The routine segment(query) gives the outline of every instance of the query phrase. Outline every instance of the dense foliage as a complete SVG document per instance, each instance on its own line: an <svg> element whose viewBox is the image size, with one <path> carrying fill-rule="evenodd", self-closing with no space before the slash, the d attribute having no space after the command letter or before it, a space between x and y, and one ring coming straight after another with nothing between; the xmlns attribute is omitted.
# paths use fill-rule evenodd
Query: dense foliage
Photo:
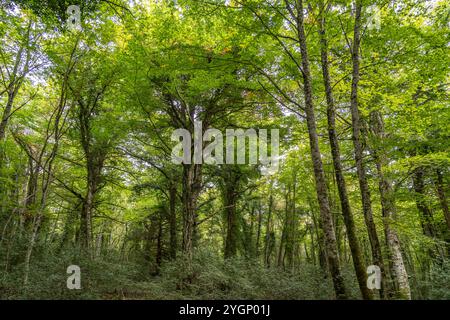
<svg viewBox="0 0 450 320"><path fill-rule="evenodd" d="M450 299L450 214L448 205L450 161L449 52L450 3L443 0L213 0L7 1L0 3L0 299L378 299ZM174 129L184 129L192 135L199 120L205 129L279 129L279 169L269 173L265 164L175 164L171 157ZM381 267L381 289L368 290L366 268L372 264ZM70 264L81 268L81 290L69 290L66 284ZM73 28L68 5L79 5L81 28ZM250 145L242 150L233 144L236 153L249 151Z"/></svg>

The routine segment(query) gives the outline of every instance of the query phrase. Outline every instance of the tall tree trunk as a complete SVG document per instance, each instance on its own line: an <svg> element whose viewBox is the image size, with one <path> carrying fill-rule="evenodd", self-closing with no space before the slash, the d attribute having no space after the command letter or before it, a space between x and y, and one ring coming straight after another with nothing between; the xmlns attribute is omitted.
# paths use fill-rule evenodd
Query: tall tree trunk
<svg viewBox="0 0 450 320"><path fill-rule="evenodd" d="M326 35L326 26L325 15L323 12L320 21L321 53L321 60L323 77L325 89L327 105L328 135L329 137L335 175L338 189L342 213L345 225L354 267L359 286L363 299L373 299L373 295L367 287L367 275L356 232L356 230L349 200L344 176L340 156L340 149L336 132L336 115L334 99L332 91L331 80L329 71L328 50L328 45ZM321 7L320 9L322 13L325 9Z"/></svg>
<svg viewBox="0 0 450 320"><path fill-rule="evenodd" d="M422 226L423 232L426 236L433 237L435 236L434 226L432 220L433 219L431 211L428 206L426 202L426 198L424 178L424 171L423 167L419 167L414 170L413 177L413 184L415 193L416 205L419 211L421 224Z"/></svg>
<svg viewBox="0 0 450 320"><path fill-rule="evenodd" d="M227 231L225 240L224 257L229 258L235 256L237 252L237 247L239 235L239 221L243 219L242 215L238 216L236 208L239 192L239 183L241 179L241 173L238 166L222 166L222 189L224 204L224 208L226 220L226 225ZM246 243L246 247L250 249L253 245L251 241L250 243ZM241 225L245 228L245 222Z"/></svg>
<svg viewBox="0 0 450 320"><path fill-rule="evenodd" d="M31 157L29 157L28 174L28 179L26 195L22 217L23 227L24 231L29 231L33 221L33 207L36 203L37 190L38 186L39 167Z"/></svg>
<svg viewBox="0 0 450 320"><path fill-rule="evenodd" d="M288 228L289 220L289 201L290 185L285 192L285 213L280 241L279 245L277 262L277 266L280 267L285 267L285 259L286 251L288 244L288 238L289 226Z"/></svg>
<svg viewBox="0 0 450 320"><path fill-rule="evenodd" d="M156 247L156 255L155 259L156 267L156 274L159 274L162 261L162 256L163 252L162 243L163 231L162 227L163 217L161 212L160 212L157 220L158 226L157 236Z"/></svg>
<svg viewBox="0 0 450 320"><path fill-rule="evenodd" d="M97 150L92 150L89 141L89 145L84 147L86 157L87 183L87 189L82 204L80 222L80 244L84 249L89 250L91 246L92 236L92 213L94 209L96 197L99 189L98 187L101 181L102 175L102 171L106 154L105 150L101 148Z"/></svg>
<svg viewBox="0 0 450 320"><path fill-rule="evenodd" d="M271 241L272 239L271 234L272 236L272 220L273 200L273 196L271 191L269 198L268 209L268 214L266 224L266 228L264 252L264 259L266 267L270 267L272 247Z"/></svg>
<svg viewBox="0 0 450 320"><path fill-rule="evenodd" d="M375 148L374 153L379 181L379 189L381 200L383 222L388 253L390 259L391 273L394 278L397 290L396 296L401 299L411 299L411 293L407 273L402 255L402 252L399 238L396 231L390 227L390 223L396 219L395 204L394 194L392 188L392 184L384 174L383 169L387 164L387 159L383 151ZM377 139L377 144L386 138L384 131L384 125L382 117L380 113L376 111L371 113L371 127Z"/></svg>
<svg viewBox="0 0 450 320"><path fill-rule="evenodd" d="M94 138L92 135L92 129L91 125L92 121L92 111L97 105L90 106L89 104L83 103L80 98L78 105L79 105L78 124L80 127L80 141L86 160L85 168L87 173L86 192L83 197L80 218L80 229L79 240L83 249L89 251L91 244L92 222L92 211L94 210L95 200L102 177L102 172L108 149L107 145L103 145L100 141L94 144Z"/></svg>
<svg viewBox="0 0 450 320"><path fill-rule="evenodd" d="M33 228L26 254L25 259L24 285L27 285L29 276L31 256L37 241L42 222L44 218L44 211L46 207L49 188L52 181L52 164L55 158L58 144L56 143L49 158L47 162L47 167L44 167L44 171L49 171L46 173L44 172L42 176L41 193L39 201L39 206L33 221ZM58 130L56 130L55 139L56 141L58 138ZM56 123L58 127L59 120L57 118ZM38 165L41 165L42 161L39 161Z"/></svg>
<svg viewBox="0 0 450 320"><path fill-rule="evenodd" d="M169 215L170 249L170 255L171 259L175 259L176 258L177 248L177 228L176 205L176 197L177 191L176 186L174 183L170 183L169 188Z"/></svg>
<svg viewBox="0 0 450 320"><path fill-rule="evenodd" d="M234 186L225 183L226 185L225 190L225 212L227 223L227 232L225 241L224 258L230 258L236 255L237 251L238 229L238 223L236 213L236 195L234 190Z"/></svg>
<svg viewBox="0 0 450 320"><path fill-rule="evenodd" d="M369 236L372 254L373 263L381 269L382 277L382 284L380 294L383 298L385 295L385 273L383 260L380 242L377 233L376 226L373 219L370 191L366 175L365 167L363 161L363 148L360 136L362 127L358 104L358 86L360 75L360 58L359 54L360 46L360 37L362 2L362 0L356 0L355 17L354 33L352 53L352 60L353 66L352 73L351 96L351 102L350 106L352 119L352 137L354 148L354 153L360 189L364 216Z"/></svg>
<svg viewBox="0 0 450 320"><path fill-rule="evenodd" d="M21 45L17 52L14 66L12 72L10 76L11 78L8 87L8 92L7 102L4 109L1 119L0 124L0 142L4 140L6 133L7 126L10 119L15 98L19 90L23 83L24 78L28 72L29 68L29 62L31 57L30 53L30 49L26 49L26 59L24 62L22 57L23 51L28 44L28 40L27 38L27 43ZM19 69L20 65L23 61L24 65L24 71L20 74ZM31 20L28 29L27 37L28 39L31 25Z"/></svg>
<svg viewBox="0 0 450 320"><path fill-rule="evenodd" d="M294 176L294 180L292 188L292 195L290 200L290 204L288 208L287 220L287 229L285 249L285 253L287 261L287 266L288 270L293 270L294 264L295 249L297 237L297 232L295 200L296 191L296 187L295 174Z"/></svg>
<svg viewBox="0 0 450 320"><path fill-rule="evenodd" d="M197 222L197 202L201 189L201 165L197 164L183 164L183 236L182 249L184 254L190 259L192 258L194 243L195 230Z"/></svg>
<svg viewBox="0 0 450 320"><path fill-rule="evenodd" d="M252 258L256 258L256 251L257 247L256 246L255 233L256 205L254 201L252 201L250 205L251 206L250 211L250 229L248 233L247 232L248 236L246 239L248 251L248 256ZM242 216L243 224L244 225L245 225L244 220Z"/></svg>
<svg viewBox="0 0 450 320"><path fill-rule="evenodd" d="M3 141L6 135L6 130L7 126L11 113L15 94L15 90L10 90L8 93L8 97L6 105L4 109L0 123L0 141Z"/></svg>
<svg viewBox="0 0 450 320"><path fill-rule="evenodd" d="M95 187L92 181L88 181L88 187L82 206L80 221L80 243L84 249L90 250L89 249L91 245L92 219L92 212L94 203L95 191Z"/></svg>
<svg viewBox="0 0 450 320"><path fill-rule="evenodd" d="M258 211L257 209L258 218L257 231L255 249L255 255L258 259L259 258L260 252L260 243L261 235L262 223L262 219L261 204L259 199L258 204Z"/></svg>
<svg viewBox="0 0 450 320"><path fill-rule="evenodd" d="M315 237L317 241L315 245L313 236L311 235L312 240L311 249L313 253L312 257L315 265L315 256L315 250L317 244L317 259L322 270L326 272L328 268L327 260L325 252L325 242L323 232L320 231L323 230L321 220L317 218L315 213L315 209L312 202L312 200L308 195L308 202L310 210L312 222L311 230L314 231Z"/></svg>
<svg viewBox="0 0 450 320"><path fill-rule="evenodd" d="M299 4L297 12L297 30L301 54L301 59L302 73L304 85L305 109L311 151L317 195L320 211L321 220L324 236L328 266L333 282L335 292L338 299L346 299L347 295L342 274L340 268L335 233L331 215L326 183L321 157L317 132L315 114L313 102L312 83L304 26L303 0L299 0Z"/></svg>
<svg viewBox="0 0 450 320"><path fill-rule="evenodd" d="M450 213L447 201L447 199L445 191L443 175L441 170L437 168L436 173L437 179L436 183L438 196L440 201L441 207L443 211L444 217L446 221L448 230L450 231Z"/></svg>
<svg viewBox="0 0 450 320"><path fill-rule="evenodd" d="M95 246L95 256L96 258L101 256L102 252L103 245L104 239L104 231L105 227L103 224L102 226L99 233L97 235Z"/></svg>
<svg viewBox="0 0 450 320"><path fill-rule="evenodd" d="M30 265L31 257L34 248L38 237L38 234L42 220L42 216L41 212L38 212L35 217L34 221L33 222L33 227L32 232L26 253L25 260L24 265L25 263L24 274L24 285L27 285L29 280Z"/></svg>

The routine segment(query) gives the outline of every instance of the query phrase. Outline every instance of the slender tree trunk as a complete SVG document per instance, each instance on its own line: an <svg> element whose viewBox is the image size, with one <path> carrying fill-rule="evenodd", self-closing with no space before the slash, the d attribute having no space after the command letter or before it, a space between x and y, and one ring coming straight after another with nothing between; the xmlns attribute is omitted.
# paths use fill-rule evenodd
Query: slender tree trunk
<svg viewBox="0 0 450 320"><path fill-rule="evenodd" d="M315 181L318 201L320 210L321 221L324 235L328 265L337 299L346 299L347 297L345 286L340 267L335 234L331 215L326 183L321 157L317 132L315 115L313 102L312 83L304 26L303 7L303 0L299 0L299 4L297 14L298 18L297 25L297 29L301 55L301 60L302 72L304 83L305 108L312 160L313 164Z"/></svg>
<svg viewBox="0 0 450 320"><path fill-rule="evenodd" d="M162 219L163 221L162 213L160 213L157 221L158 225L157 237L156 248L156 255L155 259L156 265L156 274L159 274L162 261L162 252L163 254L162 241L163 232L162 225Z"/></svg>
<svg viewBox="0 0 450 320"><path fill-rule="evenodd" d="M304 247L306 259L309 263L312 263L315 267L316 265L316 260L314 250L314 235L312 229L311 231L312 226L307 226L307 228L306 232L308 233L309 230L309 232L311 243L310 248L311 250L309 255L308 251L308 247L306 242L304 243Z"/></svg>
<svg viewBox="0 0 450 320"><path fill-rule="evenodd" d="M295 218L295 198L296 188L295 175L294 180L292 188L292 195L288 202L289 206L287 206L288 211L287 214L287 228L285 250L285 254L287 262L286 262L288 270L292 270L294 265L294 261L295 249L297 233L297 226Z"/></svg>
<svg viewBox="0 0 450 320"><path fill-rule="evenodd" d="M92 230L92 214L95 204L95 199L97 195L102 178L102 172L107 154L108 150L108 146L98 142L96 143L92 133L92 129L91 124L93 115L92 111L96 108L98 101L97 101L92 105L84 103L79 97L78 104L78 124L80 128L80 141L86 160L85 168L87 173L86 190L83 200L80 216L80 228L79 239L81 247L88 252L91 246Z"/></svg>
<svg viewBox="0 0 450 320"><path fill-rule="evenodd" d="M321 220L317 218L315 213L315 209L312 204L312 199L308 199L309 205L311 212L311 216L313 223L312 230L314 231L315 237L317 241L316 246L313 241L312 244L313 256L315 260L315 249L317 244L317 258L319 265L324 272L326 272L328 268L327 258L325 252L325 242L323 232L320 231L323 230Z"/></svg>
<svg viewBox="0 0 450 320"><path fill-rule="evenodd" d="M290 187L288 187L288 188L285 192L285 214L284 218L282 231L280 239L278 254L277 265L279 267L285 267L285 259L286 251L288 244L288 238L289 226L288 228L289 220L289 192Z"/></svg>
<svg viewBox="0 0 450 320"><path fill-rule="evenodd" d="M102 253L103 243L104 226L102 226L102 227L99 234L97 236L95 247L95 257L100 257Z"/></svg>
<svg viewBox="0 0 450 320"><path fill-rule="evenodd" d="M176 195L177 191L176 186L174 183L170 183L169 190L169 226L170 232L170 255L171 259L175 259L176 258L177 248L177 228L176 205Z"/></svg>
<svg viewBox="0 0 450 320"><path fill-rule="evenodd" d="M250 214L250 229L248 233L247 243L248 245L248 256L252 258L256 258L256 249L257 249L256 245L255 236L255 232L256 206L254 202L251 203ZM242 218L243 222L242 225L245 225L244 221Z"/></svg>
<svg viewBox="0 0 450 320"><path fill-rule="evenodd" d="M31 233L30 239L25 258L25 263L24 261L25 266L24 271L24 285L27 285L29 280L30 265L31 257L34 248L38 237L38 234L40 227L42 219L42 213L38 212L35 217L33 224L32 235Z"/></svg>
<svg viewBox="0 0 450 320"><path fill-rule="evenodd" d="M259 258L260 252L260 241L261 237L262 221L261 205L262 204L258 203L258 212L257 210L258 216L257 234L256 237L256 245L255 254L257 258Z"/></svg>
<svg viewBox="0 0 450 320"><path fill-rule="evenodd" d="M445 191L443 175L441 170L437 168L436 173L437 179L436 183L438 196L440 201L441 207L443 211L444 217L446 221L448 230L450 231L450 213L447 201L447 199Z"/></svg>
<svg viewBox="0 0 450 320"><path fill-rule="evenodd" d="M28 280L30 268L30 263L33 250L37 241L42 222L44 218L44 214L47 203L48 192L53 179L53 161L55 160L59 146L59 141L62 136L61 131L65 124L65 120L63 116L65 105L65 94L61 94L54 120L53 130L51 133L47 132L46 141L43 148L41 150L37 160L33 159L36 163L36 167L42 169L42 174L40 190L40 198L38 204L39 205L33 223L33 230L30 239L25 258L25 264L24 285L28 285ZM54 142L54 143L46 160L44 162L44 156L48 142L52 137ZM62 92L65 93L65 84L64 82ZM27 154L32 157L32 152ZM40 173L38 169L36 173Z"/></svg>
<svg viewBox="0 0 450 320"><path fill-rule="evenodd" d="M11 79L8 87L8 95L7 102L4 109L1 119L0 124L0 142L3 141L6 135L6 131L9 120L10 119L13 105L18 92L23 83L23 79L27 74L29 69L30 53L30 49L27 49L26 58L24 62L24 69L22 73L23 74L19 74L19 69L20 65L23 61L22 55L24 48L29 44L27 39L27 43L20 46L19 50L17 52L14 67L11 75ZM28 29L27 38L29 38L29 34L31 25L31 20Z"/></svg>
<svg viewBox="0 0 450 320"><path fill-rule="evenodd" d="M325 15L323 14L320 20L321 54L322 71L326 95L327 105L328 132L330 143L334 169L340 201L342 213L345 225L354 267L359 286L363 299L373 299L373 295L367 287L367 275L356 232L356 230L349 200L340 157L340 149L336 132L336 121L335 106L329 71L328 52L328 45L326 35ZM322 12L325 9L321 8Z"/></svg>
<svg viewBox="0 0 450 320"><path fill-rule="evenodd" d="M24 206L22 218L23 228L25 232L31 230L30 225L32 225L33 219L33 207L36 203L36 199L38 184L39 169L37 165L31 157L29 157L28 174L28 179L26 197L24 202Z"/></svg>
<svg viewBox="0 0 450 320"><path fill-rule="evenodd" d="M379 186L385 235L389 258L390 258L391 273L394 278L397 290L396 296L401 299L411 299L411 295L408 277L404 262L399 238L396 231L389 224L396 219L395 204L394 194L392 188L392 184L384 174L383 169L387 164L387 159L382 150L379 151L375 148L374 152L379 180ZM374 110L371 115L372 120L371 125L373 131L376 136L378 142L383 141L386 137L384 130L384 125L382 117L380 113Z"/></svg>
<svg viewBox="0 0 450 320"><path fill-rule="evenodd" d="M266 228L264 254L264 259L266 267L270 267L271 249L272 245L271 247L272 221L273 200L273 196L270 192L268 207L268 214L266 224Z"/></svg>
<svg viewBox="0 0 450 320"><path fill-rule="evenodd" d="M354 153L361 195L364 216L369 236L372 253L373 263L381 269L382 277L382 286L379 294L383 297L385 296L385 273L383 260L380 242L378 237L375 223L373 219L370 191L366 175L365 167L363 161L363 148L360 136L362 127L358 104L358 86L360 75L360 58L359 54L360 46L360 38L361 18L362 4L361 0L356 0L356 5L355 20L352 56L353 67L352 71L351 102L350 106L351 110L353 135L352 136L354 148Z"/></svg>
<svg viewBox="0 0 450 320"><path fill-rule="evenodd" d="M433 217L431 211L428 206L426 202L425 186L424 179L424 169L421 167L419 167L414 170L413 177L413 184L415 192L416 204L419 211L421 224L422 226L423 232L426 236L433 237L435 236L435 233L432 221Z"/></svg>
<svg viewBox="0 0 450 320"><path fill-rule="evenodd" d="M50 172L46 176L45 173L42 182L42 191L39 202L39 207L35 216L33 223L33 230L30 239L25 258L24 279L24 285L27 285L29 276L31 256L37 241L42 221L44 217L44 211L47 203L47 199L49 188L51 181L51 169L52 163L56 154L54 151L51 158L49 159L48 166Z"/></svg>
<svg viewBox="0 0 450 320"><path fill-rule="evenodd" d="M0 141L3 141L5 137L7 125L11 114L14 98L14 91L11 90L8 94L8 98L0 123Z"/></svg>

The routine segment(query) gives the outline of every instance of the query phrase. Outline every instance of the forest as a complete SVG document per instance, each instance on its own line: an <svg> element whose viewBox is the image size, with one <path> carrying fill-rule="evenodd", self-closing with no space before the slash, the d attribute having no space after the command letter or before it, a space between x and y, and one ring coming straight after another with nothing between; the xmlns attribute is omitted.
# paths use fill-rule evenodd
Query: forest
<svg viewBox="0 0 450 320"><path fill-rule="evenodd" d="M117 300L245 299L270 300L450 300L450 91L450 2L441 0L0 0L0 299L84 299Z"/></svg>

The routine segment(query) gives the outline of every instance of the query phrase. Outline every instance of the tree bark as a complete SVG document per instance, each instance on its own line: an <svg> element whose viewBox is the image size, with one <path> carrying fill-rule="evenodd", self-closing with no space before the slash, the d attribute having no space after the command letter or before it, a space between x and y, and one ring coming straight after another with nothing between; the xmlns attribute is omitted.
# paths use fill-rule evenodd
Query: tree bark
<svg viewBox="0 0 450 320"><path fill-rule="evenodd" d="M426 199L424 177L424 171L423 167L419 167L414 170L413 177L413 184L415 193L416 205L419 211L421 224L422 226L423 232L426 236L433 237L435 236L434 226L432 220L433 219L431 211L426 203Z"/></svg>
<svg viewBox="0 0 450 320"><path fill-rule="evenodd" d="M273 232L272 231L272 220L273 200L273 196L271 191L269 198L268 209L268 214L266 223L266 227L264 253L264 259L266 267L270 267L272 247L272 238L271 236Z"/></svg>
<svg viewBox="0 0 450 320"><path fill-rule="evenodd" d="M326 35L326 27L325 14L323 13L319 20L320 24L321 52L321 59L323 79L325 88L327 107L328 135L329 137L335 175L337 184L342 213L345 225L354 267L359 286L363 299L373 299L373 295L367 287L367 275L356 232L356 230L349 200L344 176L340 156L340 149L336 132L336 121L335 106L329 70L328 51L328 45ZM321 7L320 9L322 13L325 9Z"/></svg>
<svg viewBox="0 0 450 320"><path fill-rule="evenodd" d="M21 46L17 52L15 62L8 87L7 94L8 92L7 102L4 109L1 119L0 124L0 141L3 141L6 135L6 131L9 120L11 116L12 109L14 102L16 96L23 83L24 77L28 74L31 55L30 49L26 49L26 58L24 62L24 67L23 71L19 75L19 68L22 61L22 55L24 50L28 44L29 35L31 23L31 20L28 29L27 38L27 42Z"/></svg>
<svg viewBox="0 0 450 320"><path fill-rule="evenodd" d="M14 99L16 91L13 86L13 88L8 93L8 97L6 105L4 110L2 116L0 123L0 141L3 141L6 135L6 130L7 126L11 113Z"/></svg>
<svg viewBox="0 0 450 320"><path fill-rule="evenodd" d="M176 258L177 248L177 228L176 205L176 195L177 191L176 186L174 183L170 183L169 188L169 224L170 232L170 255L171 259L175 259Z"/></svg>
<svg viewBox="0 0 450 320"><path fill-rule="evenodd" d="M91 245L92 219L92 212L94 205L94 200L96 192L96 183L91 179L93 178L88 178L88 184L86 194L82 206L80 221L80 242L83 248L89 249ZM90 172L90 169L87 170Z"/></svg>
<svg viewBox="0 0 450 320"><path fill-rule="evenodd" d="M182 249L184 254L190 259L192 258L194 243L195 230L197 222L197 202L201 189L201 170L202 166L198 164L183 164L183 236Z"/></svg>
<svg viewBox="0 0 450 320"><path fill-rule="evenodd" d="M262 224L262 217L260 199L258 202L258 211L257 209L258 218L257 231L255 249L255 254L256 258L259 258L260 254L260 243Z"/></svg>
<svg viewBox="0 0 450 320"><path fill-rule="evenodd" d="M226 258L230 258L236 255L237 251L238 228L236 212L236 195L234 191L234 186L226 182L225 193L225 212L227 223L227 231L225 243L224 256Z"/></svg>
<svg viewBox="0 0 450 320"><path fill-rule="evenodd" d="M163 227L162 229L163 217L161 211L158 216L157 222L158 224L157 238L156 245L156 255L155 259L156 269L155 273L159 275L161 264L162 264L163 246L162 247Z"/></svg>
<svg viewBox="0 0 450 320"><path fill-rule="evenodd" d="M351 102L350 106L352 119L352 137L354 148L354 154L356 165L361 195L364 217L368 232L372 253L373 263L381 269L382 277L382 284L380 294L383 298L385 295L385 273L381 247L373 217L371 202L369 185L367 180L365 167L363 161L363 148L360 136L362 127L358 104L358 86L360 75L360 58L359 54L361 38L360 40L361 17L362 5L361 0L356 0L354 33L352 53L352 61L353 65L352 72L351 97Z"/></svg>
<svg viewBox="0 0 450 320"><path fill-rule="evenodd" d="M333 282L335 292L337 299L346 299L347 295L343 279L340 268L335 234L333 225L323 167L319 146L313 101L312 82L304 27L303 6L303 0L299 0L297 15L298 17L297 26L297 30L301 54L301 59L302 73L304 85L305 110L313 165L317 196L320 210L321 221L324 235L328 265Z"/></svg>
<svg viewBox="0 0 450 320"><path fill-rule="evenodd" d="M381 200L383 222L388 253L390 260L391 273L394 279L397 290L396 296L401 299L411 299L411 293L407 273L402 255L402 252L399 238L396 231L390 226L391 222L395 221L396 217L395 204L395 200L391 182L388 179L384 174L383 169L388 163L387 159L383 151L375 147L374 153L379 181L379 189ZM381 114L375 110L371 115L371 126L378 143L387 138L384 132L384 123Z"/></svg>
<svg viewBox="0 0 450 320"><path fill-rule="evenodd" d="M443 175L441 170L437 168L436 173L437 179L436 183L438 196L440 201L441 207L443 211L444 217L446 221L448 230L450 230L450 213L447 201L446 193L445 192Z"/></svg>
<svg viewBox="0 0 450 320"><path fill-rule="evenodd" d="M285 213L280 241L279 245L277 262L277 266L280 267L284 268L285 266L285 257L287 253L286 252L288 245L288 238L289 226L288 228L289 222L289 200L290 186L288 186L286 191L285 189Z"/></svg>
<svg viewBox="0 0 450 320"><path fill-rule="evenodd" d="M295 174L294 176L294 180L292 188L292 194L291 199L287 198L289 206L286 207L288 211L286 216L287 220L286 240L285 247L286 267L287 265L288 270L292 270L294 265L294 258L296 241L297 231L297 226L295 218L296 218L295 207L295 199L296 187Z"/></svg>

